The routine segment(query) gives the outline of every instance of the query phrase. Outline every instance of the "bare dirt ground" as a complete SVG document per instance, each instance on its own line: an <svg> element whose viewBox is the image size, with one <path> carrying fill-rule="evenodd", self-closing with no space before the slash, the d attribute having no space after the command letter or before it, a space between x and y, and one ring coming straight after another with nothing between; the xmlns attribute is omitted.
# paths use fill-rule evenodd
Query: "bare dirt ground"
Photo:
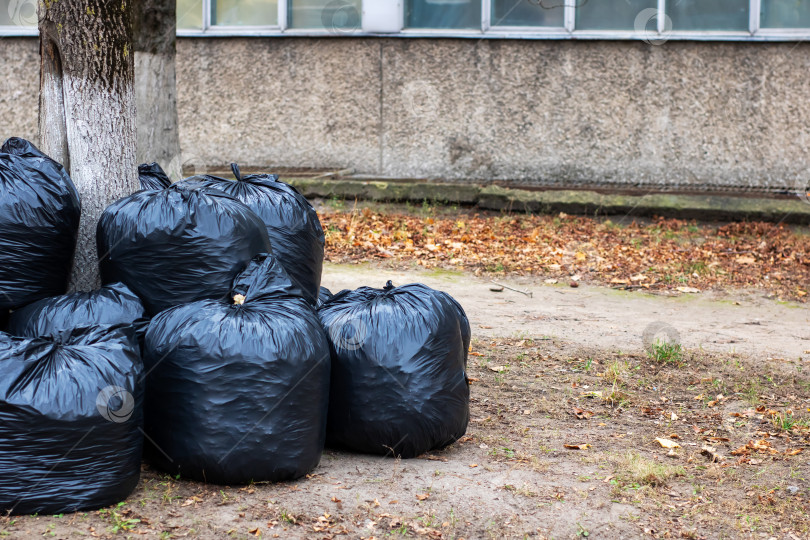
<svg viewBox="0 0 810 540"><path fill-rule="evenodd" d="M667 297L582 285L577 288L547 284L540 278L504 278L497 281L532 293L531 297L508 290L491 292L492 282L469 273L386 269L375 265L328 265L324 272L324 285L336 290L364 285L381 286L390 278L397 284L418 281L452 293L466 309L474 329L469 374L472 379L471 421L467 436L443 451L407 460L326 451L319 467L308 477L292 483L217 487L170 477L145 466L139 487L122 505L100 511L57 516L14 516L0 518L0 536L15 538L127 537L132 538L468 538L810 538L810 377L810 315L804 305L777 302L747 291ZM680 344L683 349L647 346L658 336Z"/></svg>

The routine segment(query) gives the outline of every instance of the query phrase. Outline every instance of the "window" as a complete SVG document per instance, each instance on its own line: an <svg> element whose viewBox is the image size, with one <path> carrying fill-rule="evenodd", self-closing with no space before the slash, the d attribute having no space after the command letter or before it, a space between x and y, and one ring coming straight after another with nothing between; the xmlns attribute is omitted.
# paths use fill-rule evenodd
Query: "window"
<svg viewBox="0 0 810 540"><path fill-rule="evenodd" d="M810 39L810 0L177 0L177 29L180 36L231 35L359 35L390 35L406 37L424 37L552 39L635 39L657 44L670 40L800 41ZM36 7L38 0L0 0L0 35L36 35Z"/></svg>
<svg viewBox="0 0 810 540"><path fill-rule="evenodd" d="M576 8L576 19L575 28L593 30L634 30L643 22L645 28L651 28L656 29L657 9L657 0L631 0L616 2L595 1L581 1L581 5Z"/></svg>
<svg viewBox="0 0 810 540"><path fill-rule="evenodd" d="M176 7L177 25L178 29L203 29L203 4L202 0L176 0Z"/></svg>
<svg viewBox="0 0 810 540"><path fill-rule="evenodd" d="M760 25L761 28L810 28L810 0L761 0Z"/></svg>
<svg viewBox="0 0 810 540"><path fill-rule="evenodd" d="M491 6L491 26L538 27L564 27L564 0L493 0Z"/></svg>
<svg viewBox="0 0 810 540"><path fill-rule="evenodd" d="M0 26L5 26L22 28L29 27L36 27L38 22L37 13L37 0L0 0Z"/></svg>
<svg viewBox="0 0 810 540"><path fill-rule="evenodd" d="M290 28L308 28L341 31L352 31L360 28L361 0L293 0L290 4L289 10L290 16Z"/></svg>
<svg viewBox="0 0 810 540"><path fill-rule="evenodd" d="M406 0L406 26L416 28L445 29L481 29L481 0Z"/></svg>
<svg viewBox="0 0 810 540"><path fill-rule="evenodd" d="M278 5L276 0L211 0L211 24L222 26L278 26Z"/></svg>
<svg viewBox="0 0 810 540"><path fill-rule="evenodd" d="M686 30L745 31L749 30L749 0L670 0L666 5L665 11L672 22L672 31Z"/></svg>

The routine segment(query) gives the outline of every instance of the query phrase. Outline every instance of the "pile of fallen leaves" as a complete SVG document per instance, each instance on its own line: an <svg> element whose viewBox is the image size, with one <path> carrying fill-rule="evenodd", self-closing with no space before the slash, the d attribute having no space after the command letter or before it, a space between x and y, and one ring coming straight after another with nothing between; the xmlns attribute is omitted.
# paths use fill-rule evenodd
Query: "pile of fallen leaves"
<svg viewBox="0 0 810 540"><path fill-rule="evenodd" d="M653 219L642 223L628 218L611 220L569 215L491 215L470 211L415 213L396 208L387 212L367 207L353 210L321 209L321 217L326 235L328 260L335 262L386 260L393 264L415 264L428 268L467 270L479 274L510 274L540 276L565 282L595 282L629 289L664 290L696 292L714 288L761 288L781 298L805 302L810 281L810 234L784 225L761 222L746 222L712 225L674 219Z"/></svg>

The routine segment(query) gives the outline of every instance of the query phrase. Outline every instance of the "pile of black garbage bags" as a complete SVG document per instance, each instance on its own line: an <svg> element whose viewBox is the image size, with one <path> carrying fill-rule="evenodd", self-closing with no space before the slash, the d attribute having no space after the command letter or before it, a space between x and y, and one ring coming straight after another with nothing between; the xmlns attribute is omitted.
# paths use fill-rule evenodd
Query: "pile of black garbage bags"
<svg viewBox="0 0 810 540"><path fill-rule="evenodd" d="M291 186L268 174L244 175L233 165L234 179L198 175L173 184L156 163L139 167L142 190L109 205L96 225L101 289L67 294L81 211L78 193L63 167L23 139L11 138L0 150L0 511L15 513L58 513L99 508L127 498L139 480L142 456L154 467L190 479L225 484L289 480L302 477L318 465L324 446L407 458L450 445L465 433L469 417L469 387L465 372L471 331L462 307L448 295L419 284L345 290L333 295L320 285L324 253L324 234L315 209Z"/></svg>

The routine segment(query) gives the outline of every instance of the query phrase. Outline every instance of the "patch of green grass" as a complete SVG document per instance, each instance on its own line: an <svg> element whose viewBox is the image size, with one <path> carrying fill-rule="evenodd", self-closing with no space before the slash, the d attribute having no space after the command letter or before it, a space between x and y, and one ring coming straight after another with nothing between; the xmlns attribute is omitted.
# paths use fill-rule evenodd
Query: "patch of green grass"
<svg viewBox="0 0 810 540"><path fill-rule="evenodd" d="M810 427L810 421L794 417L791 413L777 413L771 417L771 424L777 429L785 431L790 431L795 427Z"/></svg>
<svg viewBox="0 0 810 540"><path fill-rule="evenodd" d="M334 196L326 201L326 204L331 208L335 210L343 210L345 207L345 200Z"/></svg>
<svg viewBox="0 0 810 540"><path fill-rule="evenodd" d="M389 536L397 534L403 536L409 535L408 534L408 527L406 524L402 524L385 534Z"/></svg>
<svg viewBox="0 0 810 540"><path fill-rule="evenodd" d="M764 392L760 380L757 378L748 380L745 384L740 384L735 388L736 392L742 395L743 397L750 405L755 406L760 404L760 395Z"/></svg>
<svg viewBox="0 0 810 540"><path fill-rule="evenodd" d="M710 270L705 262L701 261L694 261L696 262L686 263L683 266L683 271L687 274L696 274L700 275L709 274Z"/></svg>
<svg viewBox="0 0 810 540"><path fill-rule="evenodd" d="M649 459L645 458L639 454L631 451L619 458L618 463L617 477L625 484L654 487L667 485L670 480L676 477L685 476L686 472L682 466L678 466L661 464Z"/></svg>
<svg viewBox="0 0 810 540"><path fill-rule="evenodd" d="M779 305L781 305L791 309L797 309L802 307L802 305L795 302L779 300L775 302Z"/></svg>
<svg viewBox="0 0 810 540"><path fill-rule="evenodd" d="M652 345L648 353L649 357L659 363L670 363L679 364L683 362L683 358L684 352L682 346L678 343L673 343L663 340L656 340Z"/></svg>
<svg viewBox="0 0 810 540"><path fill-rule="evenodd" d="M614 383L611 389L602 393L602 399L614 408L621 408L630 403L632 397L628 393L621 391L618 384Z"/></svg>
<svg viewBox="0 0 810 540"><path fill-rule="evenodd" d="M445 269L438 268L436 269L432 269L427 275L431 277L442 278L453 278L462 277L466 274L460 271Z"/></svg>
<svg viewBox="0 0 810 540"><path fill-rule="evenodd" d="M296 518L293 514L282 508L280 511L280 519L291 524L295 524L296 522Z"/></svg>
<svg viewBox="0 0 810 540"><path fill-rule="evenodd" d="M119 532L132 530L141 521L138 519L130 518L126 518L124 514L118 511L126 505L126 502L120 502L115 507L99 510L99 515L107 519L112 525L111 530L113 534L117 534Z"/></svg>
<svg viewBox="0 0 810 540"><path fill-rule="evenodd" d="M612 360L607 366L604 373L604 378L616 386L621 386L626 384L629 371L629 363L625 361Z"/></svg>

